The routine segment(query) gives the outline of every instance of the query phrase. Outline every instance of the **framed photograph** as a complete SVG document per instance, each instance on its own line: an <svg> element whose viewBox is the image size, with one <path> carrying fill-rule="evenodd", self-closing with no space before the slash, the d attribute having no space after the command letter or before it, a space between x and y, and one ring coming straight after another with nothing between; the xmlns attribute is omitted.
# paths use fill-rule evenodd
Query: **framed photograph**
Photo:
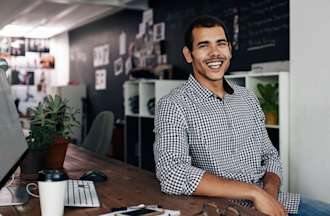
<svg viewBox="0 0 330 216"><path fill-rule="evenodd" d="M153 34L154 38L153 39L155 42L163 40L165 40L165 23L163 22L159 23L158 23L153 26Z"/></svg>
<svg viewBox="0 0 330 216"><path fill-rule="evenodd" d="M12 70L11 73L11 84L14 85L34 85L34 72L32 71L24 71Z"/></svg>
<svg viewBox="0 0 330 216"><path fill-rule="evenodd" d="M25 56L25 38L11 38L11 42L10 53L12 56Z"/></svg>
<svg viewBox="0 0 330 216"><path fill-rule="evenodd" d="M100 46L94 48L93 55L93 63L94 67L103 66L109 64L110 50L110 46L107 44Z"/></svg>
<svg viewBox="0 0 330 216"><path fill-rule="evenodd" d="M122 57L119 57L118 59L114 61L114 75L117 76L121 74L122 73L123 73L124 68L123 64L123 60Z"/></svg>
<svg viewBox="0 0 330 216"><path fill-rule="evenodd" d="M96 70L95 73L95 89L98 90L105 90L106 88L106 70L104 69L100 69L102 70Z"/></svg>

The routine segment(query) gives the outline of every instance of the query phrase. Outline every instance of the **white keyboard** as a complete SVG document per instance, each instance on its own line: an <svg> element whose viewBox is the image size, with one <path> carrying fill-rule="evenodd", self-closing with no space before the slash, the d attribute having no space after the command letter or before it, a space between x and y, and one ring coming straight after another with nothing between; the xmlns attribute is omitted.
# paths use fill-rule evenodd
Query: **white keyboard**
<svg viewBox="0 0 330 216"><path fill-rule="evenodd" d="M67 180L67 190L65 196L65 206L74 207L100 207L100 203L98 197L93 181L77 180Z"/></svg>

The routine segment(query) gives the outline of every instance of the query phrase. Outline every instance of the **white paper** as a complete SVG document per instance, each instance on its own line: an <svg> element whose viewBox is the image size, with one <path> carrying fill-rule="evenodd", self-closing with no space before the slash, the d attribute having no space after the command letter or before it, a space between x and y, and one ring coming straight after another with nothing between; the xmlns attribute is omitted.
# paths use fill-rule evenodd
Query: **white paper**
<svg viewBox="0 0 330 216"><path fill-rule="evenodd" d="M136 38L140 38L145 34L146 30L146 23L143 22L139 24L139 32L136 36Z"/></svg>
<svg viewBox="0 0 330 216"><path fill-rule="evenodd" d="M104 69L100 69L102 70L96 70L95 73L95 89L98 90L105 90L106 88L106 70Z"/></svg>
<svg viewBox="0 0 330 216"><path fill-rule="evenodd" d="M149 10L145 10L143 13L143 18L142 22L145 23L150 23L152 26L153 22L153 9L147 9Z"/></svg>
<svg viewBox="0 0 330 216"><path fill-rule="evenodd" d="M121 55L125 55L126 53L126 34L127 33L123 32L120 34L119 41L119 54Z"/></svg>
<svg viewBox="0 0 330 216"><path fill-rule="evenodd" d="M123 61L122 57L119 57L118 59L114 61L114 75L117 76L121 74L122 72L123 74Z"/></svg>
<svg viewBox="0 0 330 216"><path fill-rule="evenodd" d="M103 66L109 64L109 60L110 46L107 44L100 46L94 48L93 59L93 63L94 67Z"/></svg>
<svg viewBox="0 0 330 216"><path fill-rule="evenodd" d="M150 208L148 209L162 210L165 212L159 215L160 216L180 216L180 211L178 210L172 210L164 209L154 208ZM115 216L121 213L125 213L128 210L135 210L133 207L132 209L128 208L127 210L118 211L105 214L99 215L102 216Z"/></svg>
<svg viewBox="0 0 330 216"><path fill-rule="evenodd" d="M130 70L131 72L132 66L132 61L131 57L130 57L126 59L125 64L125 73L126 75L129 74Z"/></svg>
<svg viewBox="0 0 330 216"><path fill-rule="evenodd" d="M165 40L165 23L163 22L159 23L158 23L153 26L153 39L155 42L163 40Z"/></svg>

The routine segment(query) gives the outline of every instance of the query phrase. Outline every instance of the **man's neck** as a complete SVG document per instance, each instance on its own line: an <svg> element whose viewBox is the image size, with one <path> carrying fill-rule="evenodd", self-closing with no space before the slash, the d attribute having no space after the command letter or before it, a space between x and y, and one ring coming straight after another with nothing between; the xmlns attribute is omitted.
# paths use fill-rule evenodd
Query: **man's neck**
<svg viewBox="0 0 330 216"><path fill-rule="evenodd" d="M198 80L196 79L201 85L205 87L212 92L217 96L223 99L225 94L224 84L224 80L223 79L215 81L210 81Z"/></svg>
<svg viewBox="0 0 330 216"><path fill-rule="evenodd" d="M223 83L223 79L216 81L212 83L208 83L208 86L206 86L209 90L213 92L216 96L221 98L222 99L224 98L225 92Z"/></svg>

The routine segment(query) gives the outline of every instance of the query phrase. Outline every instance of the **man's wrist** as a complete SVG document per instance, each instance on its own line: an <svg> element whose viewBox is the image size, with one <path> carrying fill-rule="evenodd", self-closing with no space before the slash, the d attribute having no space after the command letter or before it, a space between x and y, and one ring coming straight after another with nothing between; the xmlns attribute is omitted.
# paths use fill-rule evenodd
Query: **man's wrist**
<svg viewBox="0 0 330 216"><path fill-rule="evenodd" d="M278 187L277 187L272 184L268 184L264 186L264 190L269 194L275 198L277 199L279 190L278 191Z"/></svg>
<svg viewBox="0 0 330 216"><path fill-rule="evenodd" d="M249 200L250 200L254 203L258 198L262 192L262 189L257 186L253 184L251 184L250 190L249 192L250 196Z"/></svg>

